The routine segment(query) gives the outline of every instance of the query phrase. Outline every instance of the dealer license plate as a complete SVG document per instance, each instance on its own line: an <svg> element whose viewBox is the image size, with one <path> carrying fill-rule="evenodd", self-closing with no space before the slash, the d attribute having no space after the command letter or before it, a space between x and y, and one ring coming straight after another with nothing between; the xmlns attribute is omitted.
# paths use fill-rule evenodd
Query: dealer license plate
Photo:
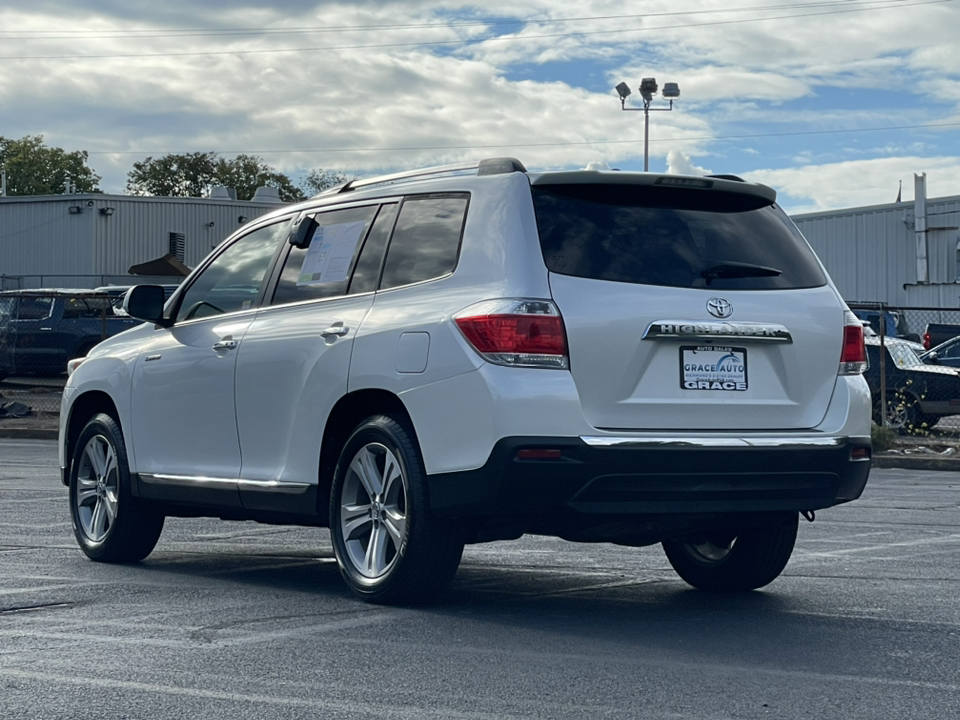
<svg viewBox="0 0 960 720"><path fill-rule="evenodd" d="M680 363L681 369L680 380L681 388L688 390L736 391L746 391L748 387L747 368L747 354L745 348L706 346L685 346L680 348Z"/></svg>

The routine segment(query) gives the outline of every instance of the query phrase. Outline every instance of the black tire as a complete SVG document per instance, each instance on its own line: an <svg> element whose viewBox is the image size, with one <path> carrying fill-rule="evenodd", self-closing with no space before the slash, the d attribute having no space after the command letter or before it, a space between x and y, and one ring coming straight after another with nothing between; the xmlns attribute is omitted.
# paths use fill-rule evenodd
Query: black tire
<svg viewBox="0 0 960 720"><path fill-rule="evenodd" d="M694 588L715 591L747 591L765 586L778 577L785 567L792 553L798 529L798 513L772 516L768 522L734 530L703 533L663 541L662 545L668 560L680 577Z"/></svg>
<svg viewBox="0 0 960 720"><path fill-rule="evenodd" d="M343 577L352 591L365 601L383 604L415 604L434 601L450 583L458 567L464 545L463 537L454 523L431 517L426 488L424 467L413 430L402 418L380 415L368 418L355 429L342 448L334 474L330 505L330 528L335 554Z"/></svg>
<svg viewBox="0 0 960 720"><path fill-rule="evenodd" d="M112 563L140 561L150 554L158 542L164 523L164 516L142 501L132 495L130 474L121 427L111 416L101 413L91 419L79 435L70 465L69 486L69 501L74 532L79 545L86 556L95 561Z"/></svg>

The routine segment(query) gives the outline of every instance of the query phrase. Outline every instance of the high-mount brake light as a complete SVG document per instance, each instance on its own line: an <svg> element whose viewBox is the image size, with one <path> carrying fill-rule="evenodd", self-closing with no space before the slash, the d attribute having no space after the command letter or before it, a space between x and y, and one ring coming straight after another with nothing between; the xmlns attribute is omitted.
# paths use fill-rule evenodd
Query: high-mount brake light
<svg viewBox="0 0 960 720"><path fill-rule="evenodd" d="M503 299L486 301L470 306L454 317L456 324L471 346L485 359L495 365L565 369L569 366L565 329L557 307L550 300L518 299Z"/></svg>
<svg viewBox="0 0 960 720"><path fill-rule="evenodd" d="M861 374L867 369L867 358L864 340L863 326L860 320L848 309L844 314L843 343L839 369L839 375L852 375Z"/></svg>

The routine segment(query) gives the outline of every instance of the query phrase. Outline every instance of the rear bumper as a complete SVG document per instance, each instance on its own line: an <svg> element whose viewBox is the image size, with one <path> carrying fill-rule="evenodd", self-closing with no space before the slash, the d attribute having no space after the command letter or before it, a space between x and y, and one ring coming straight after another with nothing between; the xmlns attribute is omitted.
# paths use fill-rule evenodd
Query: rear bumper
<svg viewBox="0 0 960 720"><path fill-rule="evenodd" d="M485 465L475 470L428 476L431 507L440 516L497 515L540 516L572 512L590 514L635 514L724 513L816 510L856 499L863 492L870 470L870 437L825 437L810 434L791 436L712 437L708 436L550 438L546 437L512 437L499 440Z"/></svg>

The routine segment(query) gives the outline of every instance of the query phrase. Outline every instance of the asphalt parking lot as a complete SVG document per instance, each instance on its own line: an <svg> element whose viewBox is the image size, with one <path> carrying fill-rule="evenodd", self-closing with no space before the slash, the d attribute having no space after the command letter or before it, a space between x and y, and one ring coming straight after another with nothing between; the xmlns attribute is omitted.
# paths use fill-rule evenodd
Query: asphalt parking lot
<svg viewBox="0 0 960 720"><path fill-rule="evenodd" d="M854 504L820 512L815 523L803 523L795 554L783 576L765 590L741 595L717 595L691 590L674 575L659 549L580 545L540 537L469 547L453 587L442 604L423 608L387 608L361 604L341 584L326 531L199 519L170 519L155 553L140 565L108 566L86 561L74 543L52 441L0 439L0 700L0 718L957 718L960 694L960 473L876 468L863 498Z"/></svg>

